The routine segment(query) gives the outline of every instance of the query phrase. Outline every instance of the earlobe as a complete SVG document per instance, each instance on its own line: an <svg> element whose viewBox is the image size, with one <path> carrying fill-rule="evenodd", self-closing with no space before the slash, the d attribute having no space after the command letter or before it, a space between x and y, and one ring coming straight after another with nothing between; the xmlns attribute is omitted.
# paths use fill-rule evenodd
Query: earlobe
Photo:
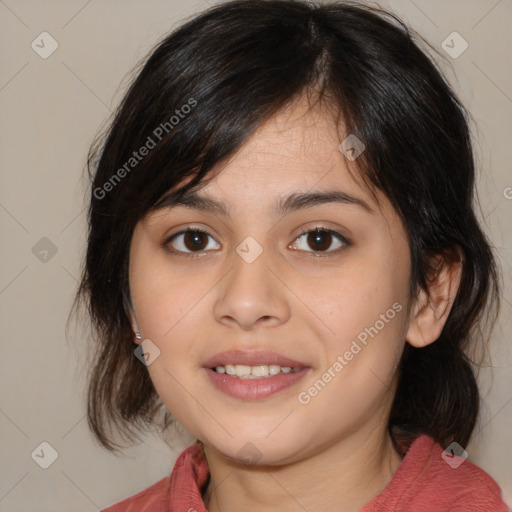
<svg viewBox="0 0 512 512"><path fill-rule="evenodd" d="M133 308L130 301L125 298L124 305L126 313L130 321L134 335L134 342L138 345L142 342L142 338L136 317Z"/></svg>
<svg viewBox="0 0 512 512"><path fill-rule="evenodd" d="M411 317L406 337L406 341L411 345L418 348L428 345L436 341L440 336L451 310L459 289L462 272L462 260L460 250L455 248L456 256L449 254L435 256L431 261L431 271L428 282L428 291L421 289L411 310Z"/></svg>
<svg viewBox="0 0 512 512"><path fill-rule="evenodd" d="M134 334L134 342L138 345L142 342L142 337L134 314L132 310L129 313L130 320Z"/></svg>

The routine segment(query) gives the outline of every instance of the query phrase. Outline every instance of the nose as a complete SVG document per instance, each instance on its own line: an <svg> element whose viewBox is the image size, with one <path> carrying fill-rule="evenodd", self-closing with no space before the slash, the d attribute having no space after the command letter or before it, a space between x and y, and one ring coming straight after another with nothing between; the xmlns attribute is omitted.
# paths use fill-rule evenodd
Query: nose
<svg viewBox="0 0 512 512"><path fill-rule="evenodd" d="M290 316L290 307L286 288L276 276L279 272L276 265L271 263L264 252L254 261L250 263L235 253L232 259L232 269L223 281L214 305L214 316L218 322L231 327L237 326L245 330L250 330L260 326L274 327L287 321Z"/></svg>

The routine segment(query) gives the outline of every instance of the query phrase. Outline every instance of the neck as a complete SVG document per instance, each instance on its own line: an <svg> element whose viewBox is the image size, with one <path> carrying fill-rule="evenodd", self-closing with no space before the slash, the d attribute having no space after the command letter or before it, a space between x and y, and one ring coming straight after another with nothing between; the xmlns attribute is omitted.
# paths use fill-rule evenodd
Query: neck
<svg viewBox="0 0 512 512"><path fill-rule="evenodd" d="M313 512L319 510L326 512L353 512L358 510L381 492L389 482L401 463L401 459L395 449L387 431L368 428L363 433L362 429L351 435L325 447L313 456L289 464L278 466L244 466L227 460L214 450L205 446L205 452L210 471L210 480L203 498L208 512L217 512L228 510L236 510L241 512L257 510L267 512L291 512L301 508Z"/></svg>

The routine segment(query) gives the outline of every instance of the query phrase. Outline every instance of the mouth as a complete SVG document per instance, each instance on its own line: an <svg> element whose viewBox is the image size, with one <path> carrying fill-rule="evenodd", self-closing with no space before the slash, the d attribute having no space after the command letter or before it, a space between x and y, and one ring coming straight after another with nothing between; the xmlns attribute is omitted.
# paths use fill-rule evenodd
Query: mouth
<svg viewBox="0 0 512 512"><path fill-rule="evenodd" d="M273 377L277 375L284 374L294 373L305 367L297 367L283 366L271 364L272 365L262 364L253 366L236 364L227 364L209 368L219 374L225 374L236 378L245 379L265 379Z"/></svg>
<svg viewBox="0 0 512 512"><path fill-rule="evenodd" d="M290 387L303 378L312 368L308 365L273 352L253 351L239 351L235 350L218 354L205 362L203 368L206 372L212 384L219 390L228 395L249 400L261 399Z"/></svg>
<svg viewBox="0 0 512 512"><path fill-rule="evenodd" d="M277 366L280 368L288 368L292 369L308 367L308 364L287 357L273 351L253 350L249 351L239 350L228 350L215 355L203 363L203 366L209 369L223 368L228 375L231 370L230 367L247 366L253 368L257 367L261 369L256 371L255 375L259 375L258 371L263 374L266 366L270 373L270 366L274 372ZM223 373L221 369L218 373Z"/></svg>

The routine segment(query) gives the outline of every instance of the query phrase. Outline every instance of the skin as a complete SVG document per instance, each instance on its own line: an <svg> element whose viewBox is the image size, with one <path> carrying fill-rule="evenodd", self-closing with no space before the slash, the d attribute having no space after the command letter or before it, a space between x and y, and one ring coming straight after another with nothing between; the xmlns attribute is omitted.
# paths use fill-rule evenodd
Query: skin
<svg viewBox="0 0 512 512"><path fill-rule="evenodd" d="M460 277L460 266L445 264L431 287L431 299L421 290L416 298L408 295L411 270L409 246L402 222L385 196L377 193L380 205L357 179L356 162L349 162L339 150L340 135L331 118L318 107L311 111L303 98L264 123L198 194L227 203L228 217L177 205L146 216L136 227L131 244L129 274L133 306L131 318L134 330L140 329L143 339L149 338L162 352L147 368L157 391L170 412L190 433L204 443L211 479L203 497L208 510L267 511L318 510L344 512L357 510L383 490L401 463L387 432L387 421L397 381L396 365L406 342L422 347L438 338L455 296ZM269 349L309 365L312 369L297 385L261 400L243 400L225 395L211 384L201 365L217 352L235 349ZM299 403L298 394L308 390L366 328L372 326L396 302L403 307L321 391L306 404ZM324 203L276 217L270 212L275 200L292 193L340 190L366 202L371 212L355 204ZM183 235L165 244L169 237L191 226L209 231L199 257L191 258L170 249L186 251ZM322 251L301 232L319 227L339 232L350 244L326 237L328 252ZM234 249L249 235L264 249L252 264L243 260ZM254 464L244 464L239 453L249 441L257 447L260 457Z"/></svg>

